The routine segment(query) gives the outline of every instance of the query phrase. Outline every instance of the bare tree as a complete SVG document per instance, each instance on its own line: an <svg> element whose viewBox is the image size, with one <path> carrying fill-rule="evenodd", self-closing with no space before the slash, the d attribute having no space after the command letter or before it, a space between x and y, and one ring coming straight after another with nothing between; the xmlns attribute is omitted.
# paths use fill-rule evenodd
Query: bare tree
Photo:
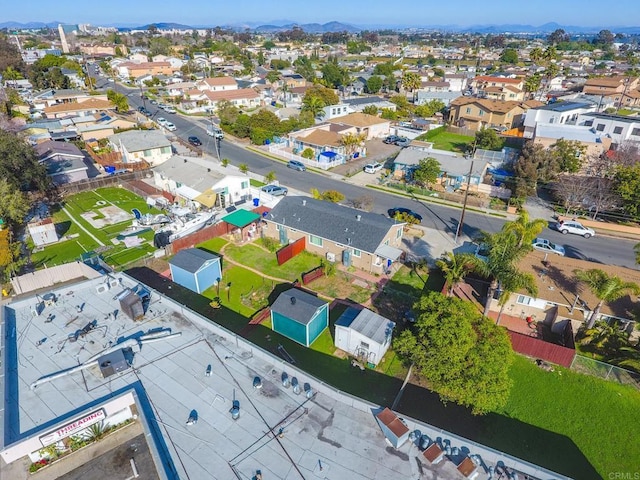
<svg viewBox="0 0 640 480"><path fill-rule="evenodd" d="M553 186L553 191L556 197L561 201L567 215L573 210L581 208L585 199L593 197L593 183L591 177L575 175L561 175L559 179Z"/></svg>

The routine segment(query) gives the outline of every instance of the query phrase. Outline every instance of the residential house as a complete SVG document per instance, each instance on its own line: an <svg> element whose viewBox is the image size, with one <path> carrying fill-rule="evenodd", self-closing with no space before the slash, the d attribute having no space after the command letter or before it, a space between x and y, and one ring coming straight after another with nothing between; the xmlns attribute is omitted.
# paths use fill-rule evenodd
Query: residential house
<svg viewBox="0 0 640 480"><path fill-rule="evenodd" d="M133 163L145 161L152 166L161 164L173 156L171 143L159 130L133 130L111 135L108 139L110 146L116 151L121 153L123 163Z"/></svg>
<svg viewBox="0 0 640 480"><path fill-rule="evenodd" d="M203 91L216 92L234 90L238 90L238 83L234 78L226 76L220 77L213 77L205 78L197 82L196 87L199 90Z"/></svg>
<svg viewBox="0 0 640 480"><path fill-rule="evenodd" d="M176 69L172 66L170 62L143 62L139 63L129 62L123 62L117 66L118 77L119 76L126 79L133 77L135 79L148 75L156 76L157 75L172 75Z"/></svg>
<svg viewBox="0 0 640 480"><path fill-rule="evenodd" d="M101 57L112 56L112 57L117 55L116 51L119 47L121 53L125 55L128 53L127 45L121 44L117 45L111 44L83 44L79 46L80 52L90 57Z"/></svg>
<svg viewBox="0 0 640 480"><path fill-rule="evenodd" d="M537 124L562 124L575 125L579 115L584 113L593 112L597 109L597 105L590 102L582 102L565 101L561 102L554 102L527 110L524 114L524 138L532 138Z"/></svg>
<svg viewBox="0 0 640 480"><path fill-rule="evenodd" d="M389 348L395 323L384 317L372 311L365 308L348 307L335 323L335 331L334 340L335 346L355 357L361 361L373 366L377 365L382 359Z"/></svg>
<svg viewBox="0 0 640 480"><path fill-rule="evenodd" d="M585 163L591 158L597 158L610 149L612 142L611 137L602 134L591 127L574 125L548 124L538 124L535 128L533 136L533 142L547 148L554 144L561 139L578 142L586 148L583 160L583 167L588 170L588 164Z"/></svg>
<svg viewBox="0 0 640 480"><path fill-rule="evenodd" d="M86 179L88 178L88 166L85 162L85 156L81 150L72 143L49 140L35 145L35 150L40 164L44 164L47 170L47 174L56 185L62 185Z"/></svg>
<svg viewBox="0 0 640 480"><path fill-rule="evenodd" d="M351 127L340 125L333 125L328 123L324 123L316 126L301 130L295 131L290 133L288 139L288 143L292 148L293 154L302 154L305 150L309 149L313 150L313 159L319 162L324 163L339 162L344 163L347 158L347 152L345 147L342 142L342 136L347 133L356 133ZM359 147L352 154L358 152L360 157L364 151L364 147Z"/></svg>
<svg viewBox="0 0 640 480"><path fill-rule="evenodd" d="M603 96L611 96L618 97L625 92L631 92L637 90L640 85L640 77L616 76L610 77L597 77L589 78L584 85L582 93Z"/></svg>
<svg viewBox="0 0 640 480"><path fill-rule="evenodd" d="M523 290L511 294L504 306L500 306L497 299L491 300L490 316L496 318L502 308L502 317L510 318L525 325L527 319L540 322L549 327L553 333L561 334L569 321L574 333L589 319L599 300L590 290L575 279L574 270L587 270L595 268L605 271L608 275L616 275L624 281L640 284L640 272L629 268L603 264L595 264L589 261L534 251L519 261L519 271L532 274L538 290L538 297L533 297ZM629 333L634 330L637 309L638 305L636 296L627 295L615 301L603 303L598 320L607 321L617 320Z"/></svg>
<svg viewBox="0 0 640 480"><path fill-rule="evenodd" d="M69 102L61 103L50 106L44 108L44 113L47 118L60 118L84 116L91 116L102 111L113 112L115 108L114 104L110 101L97 98L93 98L80 102Z"/></svg>
<svg viewBox="0 0 640 480"><path fill-rule="evenodd" d="M270 308L272 330L308 348L328 326L329 318L329 307L328 303L309 293L298 289L292 288L280 294Z"/></svg>
<svg viewBox="0 0 640 480"><path fill-rule="evenodd" d="M462 155L451 152L426 148L422 149L410 147L401 150L393 162L393 177L412 181L414 171L418 166L421 159L434 158L440 163L441 173L437 183L446 189L458 190L466 188L468 183L471 191L479 191L486 175L489 162L478 159L473 160ZM469 181L469 173L471 169L471 175ZM473 169L470 168L473 161Z"/></svg>
<svg viewBox="0 0 640 480"><path fill-rule="evenodd" d="M522 123L523 113L530 108L529 105L534 106L542 105L541 102L534 103L510 101L494 100L462 96L452 101L450 105L449 122L454 125L472 130L479 130L486 127L500 127L508 129L518 127Z"/></svg>
<svg viewBox="0 0 640 480"><path fill-rule="evenodd" d="M299 74L294 73L292 74L282 75L281 81L290 89L291 88L303 87L306 86L307 82L303 76Z"/></svg>
<svg viewBox="0 0 640 480"><path fill-rule="evenodd" d="M324 120L328 120L339 117L342 117L351 113L353 113L353 111L348 104L344 103L334 105L330 105L323 107L323 113L319 116Z"/></svg>
<svg viewBox="0 0 640 480"><path fill-rule="evenodd" d="M41 111L47 107L65 103L79 103L93 99L107 100L106 94L104 95L90 95L84 91L73 89L50 89L38 93L33 96L32 102L35 108Z"/></svg>
<svg viewBox="0 0 640 480"><path fill-rule="evenodd" d="M467 90L469 78L467 74L458 74L446 73L443 80L449 83L449 91L454 92L458 92L460 93Z"/></svg>
<svg viewBox="0 0 640 480"><path fill-rule="evenodd" d="M640 142L640 118L631 116L614 115L592 112L580 114L576 122L577 125L589 127L596 133L603 136L611 138L613 144L620 145L625 142Z"/></svg>
<svg viewBox="0 0 640 480"><path fill-rule="evenodd" d="M248 108L255 108L261 104L260 95L253 89L247 88L245 89L231 89L212 91L195 89L186 92L186 98L183 102L183 106L185 110L193 112L198 111L208 111L215 110L221 101L226 101L241 109Z"/></svg>
<svg viewBox="0 0 640 480"><path fill-rule="evenodd" d="M450 84L445 81L423 81L420 86L418 90L426 92L446 92L450 91Z"/></svg>
<svg viewBox="0 0 640 480"><path fill-rule="evenodd" d="M277 239L284 245L304 237L306 244L306 250L324 257L329 261L337 261L348 267L351 266L368 272L381 274L392 269L393 263L399 260L403 253L400 249L404 225L382 215L366 212L329 202L302 197L286 196L274 207L264 219L263 235Z"/></svg>
<svg viewBox="0 0 640 480"><path fill-rule="evenodd" d="M355 129L355 133L359 135L361 134L368 140L385 137L389 134L391 123L389 120L383 119L374 115L365 114L360 112L355 112L337 118L327 119L328 123L347 126Z"/></svg>
<svg viewBox="0 0 640 480"><path fill-rule="evenodd" d="M414 93L414 103L417 105L421 105L429 102L433 100L438 100L443 102L445 106L449 106L452 101L460 97L460 93L455 91L432 91L416 90Z"/></svg>
<svg viewBox="0 0 640 480"><path fill-rule="evenodd" d="M211 162L200 158L193 158L185 159L176 155L161 164L153 168L153 178L155 186L161 189L181 198L184 203L196 202L208 208L225 208L232 205L239 205L249 201L252 197L249 178L241 175L229 175L211 167Z"/></svg>
<svg viewBox="0 0 640 480"><path fill-rule="evenodd" d="M510 101L520 101L524 100L524 79L520 78L503 77L495 76L477 76L470 83L474 93L480 97L497 100Z"/></svg>
<svg viewBox="0 0 640 480"><path fill-rule="evenodd" d="M169 260L170 271L172 280L176 283L195 292L200 294L210 287L220 282L222 277L221 262L220 257L212 253L196 248L189 248L181 250Z"/></svg>
<svg viewBox="0 0 640 480"><path fill-rule="evenodd" d="M362 112L366 107L373 106L379 110L386 109L393 111L396 111L397 105L379 96L363 96L343 100L342 103L348 105L352 113L353 112Z"/></svg>

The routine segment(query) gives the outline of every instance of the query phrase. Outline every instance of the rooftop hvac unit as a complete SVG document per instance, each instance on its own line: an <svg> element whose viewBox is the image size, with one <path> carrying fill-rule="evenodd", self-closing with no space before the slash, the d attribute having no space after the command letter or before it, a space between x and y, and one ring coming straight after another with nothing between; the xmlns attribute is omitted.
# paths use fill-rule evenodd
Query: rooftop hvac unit
<svg viewBox="0 0 640 480"><path fill-rule="evenodd" d="M331 252L327 252L326 255L326 259L330 262L335 262L336 259L335 254L336 253Z"/></svg>
<svg viewBox="0 0 640 480"><path fill-rule="evenodd" d="M105 293L110 289L110 285L108 283L104 283L96 286L96 292L99 294Z"/></svg>
<svg viewBox="0 0 640 480"><path fill-rule="evenodd" d="M142 319L144 316L144 310L141 298L135 293L129 290L127 295L119 299L121 310L127 317L134 321Z"/></svg>
<svg viewBox="0 0 640 480"><path fill-rule="evenodd" d="M120 281L118 278L111 278L110 276L108 283L111 288L116 287L119 285Z"/></svg>

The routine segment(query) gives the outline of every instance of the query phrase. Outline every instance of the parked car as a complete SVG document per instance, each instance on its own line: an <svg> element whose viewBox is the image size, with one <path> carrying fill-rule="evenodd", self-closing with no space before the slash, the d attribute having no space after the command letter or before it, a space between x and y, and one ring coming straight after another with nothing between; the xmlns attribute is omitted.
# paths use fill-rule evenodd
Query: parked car
<svg viewBox="0 0 640 480"><path fill-rule="evenodd" d="M306 167L302 162L295 160L290 160L287 165L288 167L299 171L306 171Z"/></svg>
<svg viewBox="0 0 640 480"><path fill-rule="evenodd" d="M158 105L158 104L157 100L153 99L151 99L150 102L152 105Z"/></svg>
<svg viewBox="0 0 640 480"><path fill-rule="evenodd" d="M224 134L222 130L216 126L212 125L208 125L206 130L206 134L215 138L221 140L224 138Z"/></svg>
<svg viewBox="0 0 640 480"><path fill-rule="evenodd" d="M422 216L418 214L407 208L401 207L396 207L388 210L388 214L390 218L394 218L399 214L405 214L414 218L420 223L422 220Z"/></svg>
<svg viewBox="0 0 640 480"><path fill-rule="evenodd" d="M410 145L411 141L411 140L405 137L399 137L394 144L400 147L407 147Z"/></svg>
<svg viewBox="0 0 640 480"><path fill-rule="evenodd" d="M191 145L196 146L201 146L202 144L202 143L198 137L194 136L189 136L188 139L188 141Z"/></svg>
<svg viewBox="0 0 640 480"><path fill-rule="evenodd" d="M277 185L266 185L261 188L261 192L262 191L271 195L276 196L286 196L288 193L288 188Z"/></svg>
<svg viewBox="0 0 640 480"><path fill-rule="evenodd" d="M374 174L381 170L382 170L383 166L381 163L371 163L373 164L369 164L365 165L364 169L363 169L365 173Z"/></svg>
<svg viewBox="0 0 640 480"><path fill-rule="evenodd" d="M164 126L168 131L175 131L177 128L174 124L170 122L166 122Z"/></svg>
<svg viewBox="0 0 640 480"><path fill-rule="evenodd" d="M399 137L395 135L388 135L383 141L383 143L388 144L395 144Z"/></svg>
<svg viewBox="0 0 640 480"><path fill-rule="evenodd" d="M555 226L556 229L563 234L567 234L569 233L583 236L585 238L589 238L595 235L595 231L592 229L584 226L579 222L575 220L571 220L569 221L561 221L556 223Z"/></svg>
<svg viewBox="0 0 640 480"><path fill-rule="evenodd" d="M140 113L144 112L145 108L143 106L139 106L137 110L139 111L137 112L142 112Z"/></svg>
<svg viewBox="0 0 640 480"><path fill-rule="evenodd" d="M156 123L161 126L165 126L168 122L164 117L159 117L156 119Z"/></svg>
<svg viewBox="0 0 640 480"><path fill-rule="evenodd" d="M546 239L542 238L537 238L532 241L532 247L537 250L542 251L546 253L554 253L564 257L565 254L565 249L561 246L553 243Z"/></svg>
<svg viewBox="0 0 640 480"><path fill-rule="evenodd" d="M164 109L167 113L173 114L177 113L176 109L174 107L170 106L166 106Z"/></svg>

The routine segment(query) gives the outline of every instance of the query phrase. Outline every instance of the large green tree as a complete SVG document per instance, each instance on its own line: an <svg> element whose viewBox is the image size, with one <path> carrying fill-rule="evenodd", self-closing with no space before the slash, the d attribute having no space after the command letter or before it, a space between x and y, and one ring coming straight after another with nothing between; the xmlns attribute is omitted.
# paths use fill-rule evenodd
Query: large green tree
<svg viewBox="0 0 640 480"><path fill-rule="evenodd" d="M434 157L428 157L420 160L418 166L413 170L412 175L413 180L420 185L425 187L429 187L436 182L441 172L441 165Z"/></svg>
<svg viewBox="0 0 640 480"><path fill-rule="evenodd" d="M107 96L108 100L112 102L115 106L116 110L120 113L124 113L129 111L129 105L128 101L127 96L121 93L117 92L113 90L107 90Z"/></svg>
<svg viewBox="0 0 640 480"><path fill-rule="evenodd" d="M489 150L500 150L504 143L502 139L501 140L495 130L488 128L483 128L475 133L475 141L477 148Z"/></svg>
<svg viewBox="0 0 640 480"><path fill-rule="evenodd" d="M0 201L0 219L3 219L7 223L20 224L29 210L30 205L26 194L12 185L4 178L0 178L0 197L3 201Z"/></svg>
<svg viewBox="0 0 640 480"><path fill-rule="evenodd" d="M574 272L576 279L586 285L593 294L598 298L598 302L592 312L587 322L587 329L592 329L600 314L601 309L604 303L612 302L621 298L628 294L632 293L636 295L640 293L640 287L636 283L624 281L620 277L608 274L602 270L598 269L591 269L587 270L575 270Z"/></svg>
<svg viewBox="0 0 640 480"><path fill-rule="evenodd" d="M431 389L438 393L443 401L451 401L470 408L473 414L482 414L499 409L506 404L511 386L511 381L508 374L513 355L510 342L505 330L495 325L488 319L480 314L471 303L452 297L447 297L436 292L431 292L422 297L414 306L417 319L411 329L404 330L394 341L394 349L407 363L411 363L427 381Z"/></svg>
<svg viewBox="0 0 640 480"><path fill-rule="evenodd" d="M39 164L34 149L21 138L10 132L0 129L0 179L4 179L13 189L25 191L34 191L45 192L50 186L50 182L47 176L45 166Z"/></svg>
<svg viewBox="0 0 640 480"><path fill-rule="evenodd" d="M375 94L379 92L382 88L383 84L383 79L379 76L373 74L366 82L366 87L367 93Z"/></svg>
<svg viewBox="0 0 640 480"><path fill-rule="evenodd" d="M323 106L334 105L339 103L339 98L337 94L333 89L320 85L314 85L306 91L302 101L303 105L309 101L313 97L317 97L321 99L323 103Z"/></svg>
<svg viewBox="0 0 640 480"><path fill-rule="evenodd" d="M622 198L623 202L622 206L626 213L637 218L640 216L640 163L636 163L631 165L621 165L616 168L614 178L614 189L618 195Z"/></svg>

